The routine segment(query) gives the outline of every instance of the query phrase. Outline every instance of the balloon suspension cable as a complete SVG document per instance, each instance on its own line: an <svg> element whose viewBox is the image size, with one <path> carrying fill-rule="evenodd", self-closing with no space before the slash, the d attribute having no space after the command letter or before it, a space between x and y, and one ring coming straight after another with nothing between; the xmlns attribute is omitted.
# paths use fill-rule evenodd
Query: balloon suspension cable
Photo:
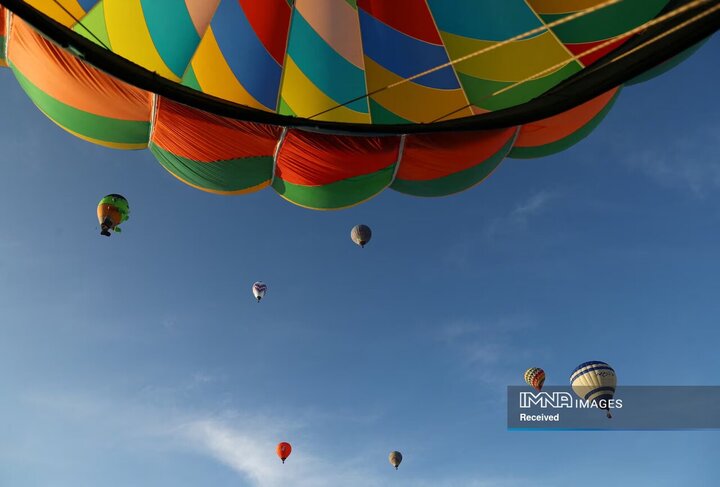
<svg viewBox="0 0 720 487"><path fill-rule="evenodd" d="M103 47L109 51L112 51L109 47L86 26L74 15L58 0L53 0L56 5L75 21L75 23L79 25L90 35Z"/></svg>
<svg viewBox="0 0 720 487"><path fill-rule="evenodd" d="M625 0L608 0L602 3L559 19L479 50L473 52L385 86L371 91L319 112L307 118L312 119L337 109L428 75L513 43L547 31L553 28L573 21L619 3ZM583 52L570 57L555 65L505 87L477 100L477 102L494 97L551 72L555 71L574 61L579 62L580 58L599 51L615 43L620 39L629 37L708 2L708 0L694 0L665 14ZM718 10L720 7L716 6L662 34L654 38L620 57L619 59L648 45ZM472 107L474 105L469 103L430 122L440 121L456 113Z"/></svg>
<svg viewBox="0 0 720 487"><path fill-rule="evenodd" d="M617 57L611 60L612 63L616 62L624 58L633 53L645 48L663 38L687 27L707 16L712 14L720 10L720 4L717 5L679 24L657 36L623 53ZM695 5L706 2L709 0L696 0Z"/></svg>
<svg viewBox="0 0 720 487"><path fill-rule="evenodd" d="M581 58L602 50L618 42L619 39L624 39L671 19L707 2L707 0L696 0L684 5L618 36L614 37L577 54L573 54L570 59L564 60L552 66L476 100L477 103L501 94L559 69L574 61L580 62ZM685 28L720 9L719 4L681 23L629 50L610 61L612 63L624 58L631 54L647 47L665 37ZM431 121L436 123L472 106L474 104L468 104Z"/></svg>

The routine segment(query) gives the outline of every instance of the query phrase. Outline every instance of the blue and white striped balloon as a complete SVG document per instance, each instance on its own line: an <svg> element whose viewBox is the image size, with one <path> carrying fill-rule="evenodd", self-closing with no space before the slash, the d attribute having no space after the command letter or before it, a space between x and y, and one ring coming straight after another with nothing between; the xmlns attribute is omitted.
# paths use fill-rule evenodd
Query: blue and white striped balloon
<svg viewBox="0 0 720 487"><path fill-rule="evenodd" d="M612 399L615 392L617 381L616 373L612 367L605 362L597 361L590 361L581 364L576 368L571 375L570 380L573 391L582 399L586 401L608 401ZM608 407L607 416L611 417Z"/></svg>

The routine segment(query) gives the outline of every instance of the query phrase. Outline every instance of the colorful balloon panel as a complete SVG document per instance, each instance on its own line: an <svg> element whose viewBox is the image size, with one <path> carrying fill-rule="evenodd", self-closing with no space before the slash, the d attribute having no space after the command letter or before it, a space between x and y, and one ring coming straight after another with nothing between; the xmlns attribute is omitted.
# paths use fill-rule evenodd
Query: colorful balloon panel
<svg viewBox="0 0 720 487"><path fill-rule="evenodd" d="M335 209L353 206L374 196L392 183L395 167L400 157L400 136L361 137L357 136L325 135L299 130L289 130L278 150L273 188L283 197L300 206L317 209Z"/></svg>
<svg viewBox="0 0 720 487"><path fill-rule="evenodd" d="M0 6L0 67L7 66L5 59L6 37L7 36L6 21L7 12L5 11L4 7Z"/></svg>
<svg viewBox="0 0 720 487"><path fill-rule="evenodd" d="M273 175L273 155L282 132L282 128L225 118L191 108L158 96L150 145L150 149L163 166L174 176L189 185L210 192L221 194L240 194L256 191L269 185Z"/></svg>
<svg viewBox="0 0 720 487"><path fill-rule="evenodd" d="M68 27L73 26L78 20L83 18L92 5L100 0L25 0L28 4L43 12L54 20Z"/></svg>
<svg viewBox="0 0 720 487"><path fill-rule="evenodd" d="M430 134L407 135L400 165L391 188L404 193L419 196L444 196L465 190L479 183L491 174L509 152L513 144L517 131L514 127L499 130Z"/></svg>
<svg viewBox="0 0 720 487"><path fill-rule="evenodd" d="M361 59L361 40L356 11L348 3L329 0L298 0L295 5L288 42L281 94L283 104L281 113L304 116L311 116L332 108L364 93L366 89L364 69ZM368 100L364 98L353 102L342 108L318 117L318 119L362 123L371 123ZM337 51L333 46L339 46Z"/></svg>
<svg viewBox="0 0 720 487"><path fill-rule="evenodd" d="M8 45L8 62L23 89L42 112L62 128L79 137L98 144L120 149L142 149L148 145L153 95L114 78L87 64L39 35L21 19L15 16L12 23L11 40Z"/></svg>
<svg viewBox="0 0 720 487"><path fill-rule="evenodd" d="M395 0L360 0L356 2L327 0L146 0L62 1L67 13L52 0L34 0L29 3L89 39L167 79L225 99L274 112L309 118L346 101L348 105L321 115L320 119L341 122L384 123L402 120L418 123L472 115L476 109L494 111L524 103L578 72L621 43L621 35L655 17L669 0L627 0L559 25L552 25L582 10L602 4L604 0L531 0ZM435 71L371 97L352 100L389 83L417 75L484 48L491 49L484 54ZM553 67L552 71L498 96L492 96L497 90ZM581 52L616 37L619 42L585 60ZM506 41L532 30L526 38Z"/></svg>
<svg viewBox="0 0 720 487"><path fill-rule="evenodd" d="M620 91L620 88L616 88L572 109L552 117L523 125L520 130L513 147L509 154L510 158L534 158L546 156L565 150L578 142L591 133L594 128L598 126L610 110Z"/></svg>

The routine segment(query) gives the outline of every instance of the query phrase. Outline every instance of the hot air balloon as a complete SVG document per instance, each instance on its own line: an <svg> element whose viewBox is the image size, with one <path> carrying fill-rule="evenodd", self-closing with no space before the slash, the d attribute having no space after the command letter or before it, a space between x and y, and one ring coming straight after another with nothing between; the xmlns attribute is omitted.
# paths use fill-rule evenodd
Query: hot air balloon
<svg viewBox="0 0 720 487"><path fill-rule="evenodd" d="M265 296L267 289L267 285L262 282L258 281L253 284L252 288L253 294L257 301L258 303Z"/></svg>
<svg viewBox="0 0 720 487"><path fill-rule="evenodd" d="M372 232L370 228L365 225L361 224L355 226L351 231L351 237L352 241L363 248L370 241L372 237Z"/></svg>
<svg viewBox="0 0 720 487"><path fill-rule="evenodd" d="M102 198L98 205L97 210L98 220L101 226L101 235L110 237L110 231L122 232L118 225L129 219L129 204L124 196L117 194L111 194Z"/></svg>
<svg viewBox="0 0 720 487"><path fill-rule="evenodd" d="M281 460L284 465L286 459L288 458L292 451L292 448L290 444L286 442L282 442L277 445L276 450L277 455Z"/></svg>
<svg viewBox="0 0 720 487"><path fill-rule="evenodd" d="M573 390L579 398L589 402L596 401L602 409L606 410L607 417L611 418L610 408L608 402L613 399L617 381L615 371L607 363L599 361L590 361L581 364L576 368L571 375L570 380Z"/></svg>
<svg viewBox="0 0 720 487"><path fill-rule="evenodd" d="M247 0L166 1L122 0L0 0L0 62L9 65L23 89L43 113L68 132L91 142L119 149L149 149L167 171L194 188L225 195L254 192L269 186L289 202L312 209L340 209L364 202L387 188L415 196L442 196L460 192L484 180L506 158L540 157L566 149L587 135L605 117L624 83L667 69L720 26L720 0L527 1Z"/></svg>
<svg viewBox="0 0 720 487"><path fill-rule="evenodd" d="M529 385L539 392L541 391L545 380L545 373L543 369L534 367L528 369L525 373L524 378L527 384Z"/></svg>
<svg viewBox="0 0 720 487"><path fill-rule="evenodd" d="M389 461L394 468L397 470L399 466L402 461L402 454L398 451L392 451L389 455Z"/></svg>

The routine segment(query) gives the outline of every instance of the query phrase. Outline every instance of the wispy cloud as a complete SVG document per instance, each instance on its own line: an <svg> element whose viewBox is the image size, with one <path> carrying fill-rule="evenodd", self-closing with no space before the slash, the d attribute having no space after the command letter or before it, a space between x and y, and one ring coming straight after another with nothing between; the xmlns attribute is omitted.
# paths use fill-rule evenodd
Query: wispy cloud
<svg viewBox="0 0 720 487"><path fill-rule="evenodd" d="M492 242L516 235L526 230L531 218L538 216L547 210L552 201L560 197L557 192L546 190L541 190L516 204L514 208L501 215L487 221L485 225L480 227L471 240L462 241L449 245L444 257L445 263L457 269L466 269L478 247L478 241Z"/></svg>
<svg viewBox="0 0 720 487"><path fill-rule="evenodd" d="M340 453L308 433L315 423L264 415L255 415L234 410L214 412L162 408L129 399L118 399L71 392L41 393L37 391L23 398L26 406L45 419L45 425L36 425L33 436L34 442L20 450L14 447L6 452L0 444L0 454L17 462L29 459L33 465L43 465L44 458L55 459L58 454L42 435L48 421L62 425L63 430L73 431L73 438L63 442L63 460L67 461L69 455L78 455L87 460L86 448L94 449L93 445L102 444L107 452L107 438L113 438L113 447L135 452L161 452L164 457L174 452L185 454L189 452L211 459L238 474L238 485L250 487L369 487L392 485L406 487L448 487L452 486L485 487L527 485L528 480L510 475L502 478L476 475L469 477L451 475L431 478L409 474L397 476L377 450L354 446L352 458L343 458ZM296 448L286 465L281 465L274 452L277 441L289 440ZM51 448L42 454L37 448Z"/></svg>
<svg viewBox="0 0 720 487"><path fill-rule="evenodd" d="M272 425L279 425L276 418L256 418L250 422L236 420L232 423L215 419L200 419L187 423L177 430L180 438L187 440L189 445L199 453L211 457L232 469L245 478L255 487L277 487L291 485L299 487L335 487L340 485L351 487L364 487L370 485L380 485L371 472L364 471L352 462L348 462L336 454L322 455L307 444L290 458L285 466L278 465L279 460L273 454L275 446L280 438L287 439L288 431Z"/></svg>
<svg viewBox="0 0 720 487"><path fill-rule="evenodd" d="M448 346L458 351L462 366L471 370L473 377L489 384L506 384L509 376L505 371L514 369L506 365L527 353L520 344L522 336L527 335L531 329L535 327L535 323L527 316L518 315L485 322L457 321L448 324L440 330L438 338Z"/></svg>
<svg viewBox="0 0 720 487"><path fill-rule="evenodd" d="M277 460L271 453L278 437L278 432L257 427L250 429L246 426L234 427L222 421L211 418L197 418L178 426L174 432L175 438L181 440L187 447L203 455L211 457L229 467L246 478L254 485L261 487L280 485L283 480L284 474L283 470L278 468ZM263 422L267 424L274 424L266 418Z"/></svg>
<svg viewBox="0 0 720 487"><path fill-rule="evenodd" d="M617 143L614 149L620 159L633 169L645 174L660 185L671 188L689 191L695 195L701 197L712 191L720 190L720 165L717 160L720 153L720 125L699 128L680 137L663 139L660 144L650 148L646 146L638 150L638 145L628 141Z"/></svg>
<svg viewBox="0 0 720 487"><path fill-rule="evenodd" d="M250 414L228 409L218 412L183 410L173 407L164 407L131 400L111 400L90 395L65 392L47 393L34 392L23 398L27 406L54 422L74 431L74 448L93 443L92 438L113 438L115 443L133 451L142 450L191 452L214 460L237 473L244 483L239 484L254 487L277 487L291 485L298 487L365 487L379 484L373 471L362 468L362 463L368 459L361 456L348 460L328 452L308 439L307 431L311 426L302 419L293 420L272 416ZM283 439L300 446L285 466L274 454L276 444ZM34 462L39 455L37 451L29 450Z"/></svg>
<svg viewBox="0 0 720 487"><path fill-rule="evenodd" d="M425 479L414 477L393 478L389 479L361 466L360 462L367 464L375 463L374 459L357 457L352 461L343 460L338 453L324 451L322 457L306 452L298 452L298 458L288 460L288 464L278 469L277 458L267 456L266 452L274 449L274 442L277 437L264 432L256 431L250 434L245 430L236 429L230 425L215 421L199 421L188 425L184 430L189 440L193 441L202 453L207 454L231 468L252 482L253 487L277 487L291 485L295 487L378 487L390 485L409 487L448 487L461 485L467 487L510 487L528 485L529 480L514 476L471 478L450 476L444 479Z"/></svg>
<svg viewBox="0 0 720 487"><path fill-rule="evenodd" d="M524 202L518 205L511 213L511 217L518 219L525 219L540 212L545 208L549 201L555 197L555 194L545 190L541 190L533 195Z"/></svg>
<svg viewBox="0 0 720 487"><path fill-rule="evenodd" d="M507 214L496 218L490 221L485 229L485 234L486 238L492 239L519 232L527 228L530 218L538 215L545 211L548 207L550 202L558 197L557 193L546 190L541 190L529 196L526 200L519 203Z"/></svg>

